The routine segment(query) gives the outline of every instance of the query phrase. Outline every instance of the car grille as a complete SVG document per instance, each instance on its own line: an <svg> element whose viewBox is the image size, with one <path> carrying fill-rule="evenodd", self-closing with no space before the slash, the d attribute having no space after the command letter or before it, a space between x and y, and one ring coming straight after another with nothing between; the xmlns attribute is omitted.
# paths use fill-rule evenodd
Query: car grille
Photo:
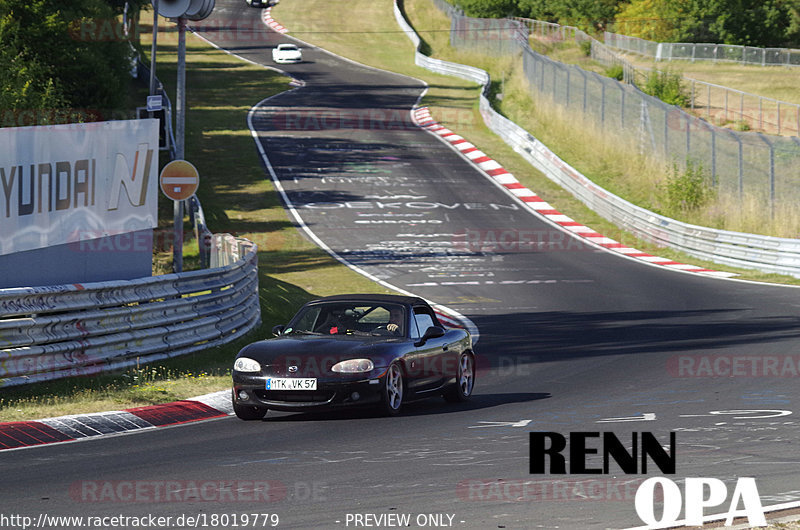
<svg viewBox="0 0 800 530"><path fill-rule="evenodd" d="M258 390L254 392L258 398L269 401L294 402L309 402L324 403L329 401L334 397L334 392L308 391L288 391Z"/></svg>

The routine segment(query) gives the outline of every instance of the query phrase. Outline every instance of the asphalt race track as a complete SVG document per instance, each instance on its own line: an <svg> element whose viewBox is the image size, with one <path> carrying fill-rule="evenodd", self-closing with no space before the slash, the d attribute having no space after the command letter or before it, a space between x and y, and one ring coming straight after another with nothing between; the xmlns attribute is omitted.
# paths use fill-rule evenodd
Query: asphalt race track
<svg viewBox="0 0 800 530"><path fill-rule="evenodd" d="M529 475L529 432L610 431L629 444L631 432L652 432L664 445L675 431L677 472L669 477L680 484L685 477L714 477L726 482L730 494L738 477L755 477L764 506L800 500L800 406L795 410L800 339L798 289L716 279L649 266L582 244L535 216L448 146L412 123L409 112L424 88L416 80L359 66L303 44L304 63L280 66L307 85L264 101L252 113L252 125L289 202L310 231L343 259L387 282L468 315L480 330L478 379L473 399L464 407L437 400L409 405L399 418L381 418L365 412L316 416L270 412L264 422L244 422L232 417L135 434L0 453L0 500L18 514L158 516L175 518L201 515L209 526L233 527L234 514L279 514L279 528L340 528L389 527L393 520L364 518L410 515L411 527L511 528L621 528L641 525L632 497L642 479L663 474L651 466L646 475L623 475L613 463L610 475ZM231 30L217 44L249 60L269 65L272 46L292 39L263 30L261 38ZM261 12L240 1L219 1L205 32L210 40L221 34L210 28L257 19ZM588 467L602 467L600 455L590 455ZM166 499L166 484L181 486ZM707 513L727 512L728 502Z"/></svg>

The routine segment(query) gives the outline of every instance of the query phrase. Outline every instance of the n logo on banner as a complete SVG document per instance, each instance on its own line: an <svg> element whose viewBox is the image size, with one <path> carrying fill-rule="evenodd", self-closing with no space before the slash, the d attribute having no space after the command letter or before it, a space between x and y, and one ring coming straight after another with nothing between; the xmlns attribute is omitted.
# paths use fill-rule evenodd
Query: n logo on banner
<svg viewBox="0 0 800 530"><path fill-rule="evenodd" d="M120 195L123 187L130 204L136 207L145 205L153 155L153 149L148 149L149 144L143 143L138 145L134 158L132 171L124 154L117 153L114 167L113 178L108 210L118 210Z"/></svg>

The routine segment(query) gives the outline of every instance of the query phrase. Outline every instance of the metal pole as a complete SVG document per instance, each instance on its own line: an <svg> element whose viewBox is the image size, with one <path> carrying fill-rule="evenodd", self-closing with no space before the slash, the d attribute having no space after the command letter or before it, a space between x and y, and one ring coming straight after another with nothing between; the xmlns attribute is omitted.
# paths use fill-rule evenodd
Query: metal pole
<svg viewBox="0 0 800 530"><path fill-rule="evenodd" d="M178 17L178 24L179 35L178 52L177 79L176 110L176 158L180 160L184 159L185 146L185 66L186 44L185 40L186 20L182 17ZM183 220L184 214L182 201L174 201L174 234L173 257L173 272L178 273L182 272L183 258L182 254L183 240Z"/></svg>
<svg viewBox="0 0 800 530"><path fill-rule="evenodd" d="M601 125L604 125L605 115L605 107L606 103L605 99L606 87L605 82L601 81Z"/></svg>
<svg viewBox="0 0 800 530"><path fill-rule="evenodd" d="M153 16L152 37L151 54L150 69L149 92L150 95L155 95L156 85L156 66L158 23L158 8L159 0L152 0L152 4L154 9ZM150 118L154 117L152 112L149 115Z"/></svg>
<svg viewBox="0 0 800 530"><path fill-rule="evenodd" d="M740 93L740 121L744 122L745 121L744 110L744 93Z"/></svg>
<svg viewBox="0 0 800 530"><path fill-rule="evenodd" d="M716 173L716 138L715 131L713 126L708 126L711 134L711 163L712 183L712 187L716 188L717 184Z"/></svg>
<svg viewBox="0 0 800 530"><path fill-rule="evenodd" d="M728 122L728 94L729 92L727 88L725 90L725 109L724 120Z"/></svg>

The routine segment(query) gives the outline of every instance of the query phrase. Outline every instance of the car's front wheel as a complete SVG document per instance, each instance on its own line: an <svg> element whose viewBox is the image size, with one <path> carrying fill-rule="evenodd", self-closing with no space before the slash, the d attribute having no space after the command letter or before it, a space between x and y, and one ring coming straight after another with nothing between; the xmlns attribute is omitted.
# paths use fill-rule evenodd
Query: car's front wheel
<svg viewBox="0 0 800 530"><path fill-rule="evenodd" d="M451 402L462 402L467 400L471 395L474 385L474 359L471 354L465 352L460 355L456 377L456 383L449 388L443 395L446 401Z"/></svg>
<svg viewBox="0 0 800 530"><path fill-rule="evenodd" d="M237 403L233 398L233 407L235 415L242 420L250 421L263 419L269 409L252 405L245 405Z"/></svg>
<svg viewBox="0 0 800 530"><path fill-rule="evenodd" d="M403 372L399 364L395 362L390 365L384 378L381 406L382 412L387 415L395 415L399 413L401 408L404 392Z"/></svg>

